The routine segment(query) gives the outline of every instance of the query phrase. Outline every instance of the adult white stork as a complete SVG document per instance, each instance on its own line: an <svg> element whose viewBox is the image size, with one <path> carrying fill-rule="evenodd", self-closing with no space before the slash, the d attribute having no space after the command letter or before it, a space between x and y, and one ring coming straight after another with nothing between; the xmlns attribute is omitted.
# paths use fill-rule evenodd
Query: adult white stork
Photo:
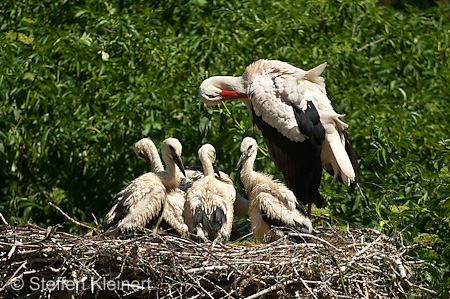
<svg viewBox="0 0 450 299"><path fill-rule="evenodd" d="M324 79L320 75L326 67L326 62L308 71L293 66L287 63L275 60L259 60L247 66L242 76L237 77L227 76L217 76L206 79L199 88L199 97L206 105L216 105L224 100L241 99L248 109L252 123L260 130L268 147L269 152L278 170L282 172L288 186L302 203L308 203L308 216L310 216L311 201L318 207L322 207L323 199L318 190L321 181L322 167L334 176L333 180L338 179L348 186L355 185L358 180L359 172L355 153L349 141L348 136L345 130L348 126L340 120L341 115L336 112L327 96Z"/></svg>
<svg viewBox="0 0 450 299"><path fill-rule="evenodd" d="M283 184L273 178L273 176L253 170L254 163L257 155L258 146L256 140L250 137L245 137L241 144L241 155L237 165L238 167L242 164L240 177L246 191L247 196L250 202L249 213L252 231L255 237L262 243L267 243L278 239L290 231L307 233L311 233L312 229L312 225L310 220L307 216L303 206L297 199L293 192Z"/></svg>
<svg viewBox="0 0 450 299"><path fill-rule="evenodd" d="M138 141L135 145L134 149L137 156L148 163L153 172L165 171L163 166L156 147L152 140L145 137ZM186 176L182 178L180 183L178 187L181 191L186 192L192 185L196 181L203 177L204 177L203 170L201 167L191 166L185 166L185 172ZM234 203L234 208L235 216L242 217L247 216L248 214L249 201L245 198L236 190L236 199ZM226 177L227 175L221 171L219 171L218 176Z"/></svg>
<svg viewBox="0 0 450 299"><path fill-rule="evenodd" d="M219 174L217 169L215 164L216 152L214 148L211 144L205 144L199 149L198 154L204 170L204 177L195 182L186 194L186 198L185 217L190 231L201 241L209 240L214 241L225 242L229 240L232 228L233 218L233 206L236 196L236 189L232 180L224 173Z"/></svg>
<svg viewBox="0 0 450 299"><path fill-rule="evenodd" d="M185 201L183 193L177 189L180 182L180 171L184 174L184 167L181 159L182 145L176 138L168 138L162 143L161 150L163 158L168 171L153 173L146 173L133 180L130 185L120 192L115 197L105 210L105 214L103 220L103 226L107 235L115 236L135 231L141 227L152 229L159 225L163 228L165 224L171 228L175 229L181 236L187 234L187 227L182 216L182 209ZM177 213L178 209L181 201L181 213Z"/></svg>

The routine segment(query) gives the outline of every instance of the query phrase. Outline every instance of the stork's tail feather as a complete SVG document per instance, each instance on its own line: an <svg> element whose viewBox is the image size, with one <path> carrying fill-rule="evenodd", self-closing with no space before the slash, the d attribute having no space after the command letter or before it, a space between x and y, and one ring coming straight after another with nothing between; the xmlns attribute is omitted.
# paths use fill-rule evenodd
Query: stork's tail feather
<svg viewBox="0 0 450 299"><path fill-rule="evenodd" d="M345 149L348 155L353 166L353 168L355 172L355 178L351 186L353 190L359 182L359 166L357 161L357 157L355 152L349 141L348 134L346 130L343 130L342 134L343 133L345 145Z"/></svg>
<svg viewBox="0 0 450 299"><path fill-rule="evenodd" d="M326 150L322 153L326 156L333 155L330 157L324 157L328 160L332 167L334 176L333 182L339 175L342 181L345 185L350 186L357 179L353 165L337 131L330 134L326 134L326 138L325 141L327 141L329 146L329 150Z"/></svg>

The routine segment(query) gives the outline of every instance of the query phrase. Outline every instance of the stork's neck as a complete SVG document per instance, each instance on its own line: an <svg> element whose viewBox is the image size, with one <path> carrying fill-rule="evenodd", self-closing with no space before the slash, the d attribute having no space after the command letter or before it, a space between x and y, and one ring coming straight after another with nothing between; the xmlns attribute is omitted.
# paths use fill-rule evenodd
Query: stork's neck
<svg viewBox="0 0 450 299"><path fill-rule="evenodd" d="M168 161L165 159L167 170L161 177L161 179L164 185L168 191L171 191L177 188L181 180L180 175L180 171L178 167L174 162L173 160L169 159L167 159Z"/></svg>
<svg viewBox="0 0 450 299"><path fill-rule="evenodd" d="M145 153L149 160L149 163L153 172L159 172L164 171L164 168L156 147L153 143L150 143L145 149L146 152Z"/></svg>
<svg viewBox="0 0 450 299"><path fill-rule="evenodd" d="M243 162L240 175L242 183L243 183L247 190L252 183L254 176L254 169L253 171L254 164L256 157L257 156L253 155L249 157Z"/></svg>
<svg viewBox="0 0 450 299"><path fill-rule="evenodd" d="M202 159L201 160L202 166L203 168L204 176L207 176L214 177L214 168L212 162L208 160Z"/></svg>
<svg viewBox="0 0 450 299"><path fill-rule="evenodd" d="M208 79L208 84L210 84L214 86L223 90L232 91L234 91L241 94L245 94L246 92L244 83L244 79L240 76L239 77L227 76L216 76Z"/></svg>
<svg viewBox="0 0 450 299"><path fill-rule="evenodd" d="M249 112L249 116L251 124L253 124L252 105L251 100L248 96L246 90L246 86L245 81L242 76L237 77L229 76L218 76L210 78L211 82L215 86L223 90L232 91L236 92L239 96L238 97L246 106ZM236 97L231 97L232 99Z"/></svg>

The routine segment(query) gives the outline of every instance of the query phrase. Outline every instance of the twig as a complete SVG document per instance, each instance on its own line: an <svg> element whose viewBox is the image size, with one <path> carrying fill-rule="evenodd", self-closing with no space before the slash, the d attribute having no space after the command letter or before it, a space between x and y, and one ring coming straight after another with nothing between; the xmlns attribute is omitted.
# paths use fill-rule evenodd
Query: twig
<svg viewBox="0 0 450 299"><path fill-rule="evenodd" d="M96 228L100 230L99 228L99 224L96 217L92 212L91 215L93 217L95 225L96 225Z"/></svg>
<svg viewBox="0 0 450 299"><path fill-rule="evenodd" d="M318 299L313 292L306 282L299 274L296 268L294 268L295 275L296 274L299 278L301 282L302 282L305 287L313 297L313 298Z"/></svg>
<svg viewBox="0 0 450 299"><path fill-rule="evenodd" d="M14 208L15 203L16 201L16 197L19 192L19 188L21 179L22 168L23 160L24 148L24 144L20 145L20 150L19 167L19 171L17 179L17 183L16 192L14 193L13 200L11 204L9 219L9 223L11 223L12 215ZM28 96L27 97L29 97L30 91L29 89L28 94ZM28 98L27 98L27 102L28 102Z"/></svg>
<svg viewBox="0 0 450 299"><path fill-rule="evenodd" d="M217 270L224 270L228 268L228 266L226 265L218 265L214 266L207 266L199 268L195 268L187 270L186 269L186 273L192 274L196 274L201 272L205 272Z"/></svg>
<svg viewBox="0 0 450 299"><path fill-rule="evenodd" d="M394 261L398 268L401 279L406 278L406 271L404 266L401 261L400 257L396 257Z"/></svg>
<svg viewBox="0 0 450 299"><path fill-rule="evenodd" d="M263 295L278 289L282 287L290 284L296 281L294 280L288 280L290 281L286 281L279 283L276 284L259 292L245 298L246 299L252 299L257 298Z"/></svg>
<svg viewBox="0 0 450 299"><path fill-rule="evenodd" d="M404 281L411 287L417 288L421 290L431 294L436 295L439 293L433 290L428 289L419 285L416 285L412 283L407 279L406 278L402 280Z"/></svg>
<svg viewBox="0 0 450 299"><path fill-rule="evenodd" d="M356 184L361 195L364 201L365 207L366 208L368 208L368 203L367 199L363 193L363 192L359 183Z"/></svg>
<svg viewBox="0 0 450 299"><path fill-rule="evenodd" d="M343 251L342 250L336 247L327 241L319 237L313 235L302 233L290 233L287 235L292 236L296 236L300 237L311 238L319 241L329 246L335 250L341 252L339 251Z"/></svg>
<svg viewBox="0 0 450 299"><path fill-rule="evenodd" d="M51 202L47 203L53 208L67 220L81 227L93 230L98 234L102 234L100 230L96 228L82 223L74 219L67 214L54 204Z"/></svg>
<svg viewBox="0 0 450 299"><path fill-rule="evenodd" d="M2 213L0 213L0 218L5 225L8 226L9 225L5 218L4 217Z"/></svg>
<svg viewBox="0 0 450 299"><path fill-rule="evenodd" d="M331 258L334 262L339 272L340 281L344 291L345 295L348 296L347 288L346 288L344 280L344 274L340 267L339 263L333 255L331 255Z"/></svg>
<svg viewBox="0 0 450 299"><path fill-rule="evenodd" d="M91 31L88 32L93 35L104 39L108 41L110 40L110 38L100 35Z"/></svg>
<svg viewBox="0 0 450 299"><path fill-rule="evenodd" d="M235 240L234 239L234 243L235 243L239 242L252 235L253 235L253 232L251 232L247 234L242 236L239 238Z"/></svg>
<svg viewBox="0 0 450 299"><path fill-rule="evenodd" d="M7 260L9 260L11 258L15 251L17 247L17 245L13 245L7 256Z"/></svg>
<svg viewBox="0 0 450 299"><path fill-rule="evenodd" d="M117 34L117 32L113 30L109 29L105 27L105 30L111 33Z"/></svg>
<svg viewBox="0 0 450 299"><path fill-rule="evenodd" d="M197 284L197 285L205 294L206 295L211 298L214 299L214 297L205 289L203 287L198 280L197 278L197 280L191 276L191 274L187 272L185 268L181 265L181 267L185 273L189 276L191 280Z"/></svg>
<svg viewBox="0 0 450 299"><path fill-rule="evenodd" d="M358 49L357 48L357 52L359 52L367 48L383 41L387 39L387 37L382 37L384 38L380 38L380 39L373 42L369 43Z"/></svg>
<svg viewBox="0 0 450 299"><path fill-rule="evenodd" d="M381 239L383 235L379 235L375 241L370 243L367 245L362 249L355 254L355 258L359 257L361 255L366 252L366 251L376 243L378 243Z"/></svg>
<svg viewBox="0 0 450 299"><path fill-rule="evenodd" d="M0 289L0 292L2 292L10 283L16 276L19 271L26 265L28 261L27 260L23 262L16 270L13 274L5 283Z"/></svg>

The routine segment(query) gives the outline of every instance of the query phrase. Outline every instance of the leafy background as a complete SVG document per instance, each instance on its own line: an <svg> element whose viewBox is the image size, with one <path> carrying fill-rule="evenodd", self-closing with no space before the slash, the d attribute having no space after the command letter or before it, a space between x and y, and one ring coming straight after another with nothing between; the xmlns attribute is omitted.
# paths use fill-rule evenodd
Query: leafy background
<svg viewBox="0 0 450 299"><path fill-rule="evenodd" d="M183 143L183 160L185 164L199 164L195 153L202 143L211 142L218 150L218 165L239 183L239 177L234 168L239 155L239 144L244 136L253 135L265 147L263 140L250 125L246 108L238 101L208 108L197 99L197 88L206 77L217 75L240 75L248 64L260 58L279 59L307 70L327 60L328 66L324 73L330 98L349 125L350 139L357 153L361 169L361 191L350 192L344 185L330 184L331 176L324 174L320 191L326 199L325 212L352 225L374 227L390 235L400 231L406 244L425 244L409 254L423 263L412 279L440 292L440 296L449 298L450 270L450 169L450 86L450 5L445 1L419 1L419 6L410 6L402 1L389 1L387 6L372 0L237 1L175 0L154 1L106 0L64 0L46 1L30 0L26 1L7 1L0 5L0 197L0 212L10 224L32 222L44 227L65 221L46 204L51 201L75 218L86 223L100 222L104 208L114 195L138 175L149 170L144 162L135 157L132 146L140 137L149 136L158 146L167 137L177 137ZM256 167L282 179L267 156L260 154ZM86 233L68 223L64 229L74 233Z"/></svg>

